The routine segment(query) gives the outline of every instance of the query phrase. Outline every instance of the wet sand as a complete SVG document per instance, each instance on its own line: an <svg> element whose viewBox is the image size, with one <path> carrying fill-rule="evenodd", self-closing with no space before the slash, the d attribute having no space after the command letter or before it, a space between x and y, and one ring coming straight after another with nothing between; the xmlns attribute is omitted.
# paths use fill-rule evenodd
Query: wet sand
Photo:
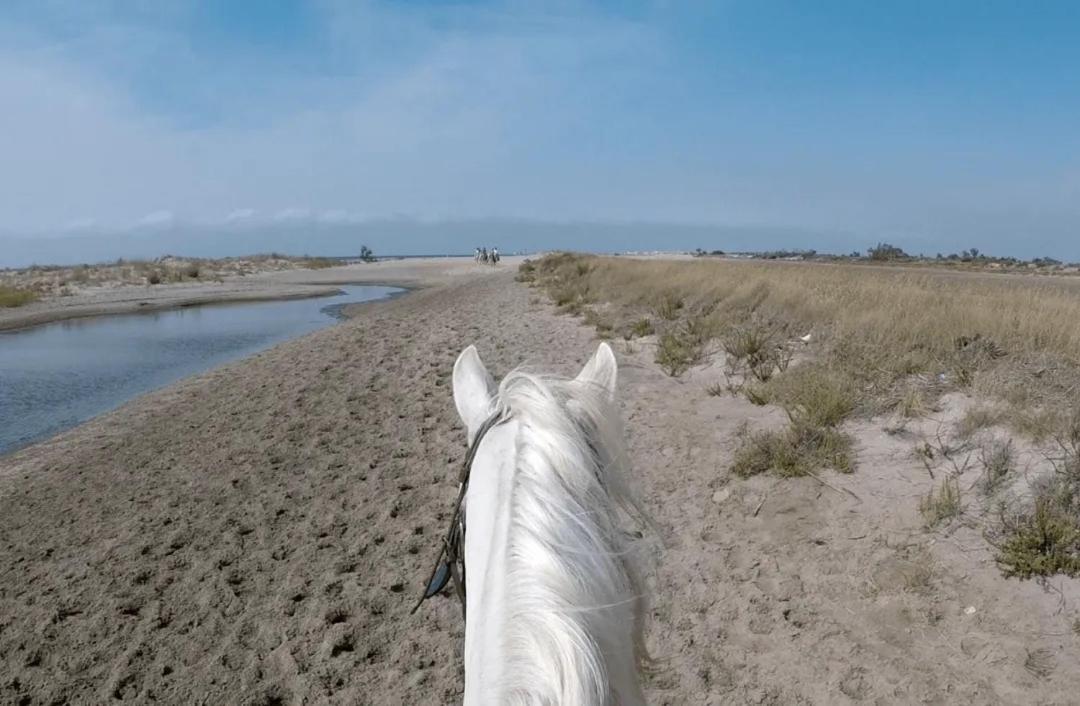
<svg viewBox="0 0 1080 706"><path fill-rule="evenodd" d="M591 330L555 311L539 294L513 281L513 266L494 271L464 262L381 267L369 281L424 286L400 299L351 307L352 319L146 396L64 434L0 460L0 703L446 704L460 701L462 629L459 608L449 594L408 615L447 519L465 439L451 399L450 370L459 351L473 342L497 376L522 363L564 374L575 373L597 344ZM659 372L648 340L619 344L620 392L637 484L668 545L650 580L655 599L647 643L658 661L645 689L652 704L1072 703L1080 685L1076 581L1053 579L1053 590L1001 578L978 531L961 526L946 536L923 532L916 510L927 472L911 455L912 441L885 434L881 423L855 422L860 468L853 476L825 475L830 484L853 491L859 500L809 479L734 479L727 473L738 425L778 423L782 412L703 392L717 371L707 366L675 381Z"/></svg>

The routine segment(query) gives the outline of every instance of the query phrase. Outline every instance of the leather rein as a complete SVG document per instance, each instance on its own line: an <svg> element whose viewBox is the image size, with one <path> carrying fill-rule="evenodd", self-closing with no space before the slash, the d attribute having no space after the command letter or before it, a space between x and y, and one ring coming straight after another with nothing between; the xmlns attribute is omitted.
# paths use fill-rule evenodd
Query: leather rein
<svg viewBox="0 0 1080 706"><path fill-rule="evenodd" d="M465 618L466 600L464 546L465 530L465 522L462 513L462 506L468 487L473 462L481 442L488 431L507 420L505 411L497 411L487 418L478 430L472 444L468 448L466 455L459 472L459 487L448 529L444 536L430 576L420 597L410 612L414 614L424 601L438 594L452 578L454 583L455 591L461 604L463 619Z"/></svg>

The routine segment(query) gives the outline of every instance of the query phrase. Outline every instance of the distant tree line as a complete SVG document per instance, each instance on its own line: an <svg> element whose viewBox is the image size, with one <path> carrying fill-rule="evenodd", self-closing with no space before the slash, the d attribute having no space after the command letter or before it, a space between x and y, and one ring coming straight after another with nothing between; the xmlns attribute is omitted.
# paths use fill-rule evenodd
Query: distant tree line
<svg viewBox="0 0 1080 706"><path fill-rule="evenodd" d="M796 259L829 261L848 260L879 262L926 262L973 263L987 265L993 263L1002 266L1025 266L1041 268L1049 268L1065 266L1080 267L1078 263L1067 263L1052 257L1038 257L1027 260L1014 257L988 255L973 247L963 251L946 255L938 252L934 258L924 254L914 255L909 254L899 247L887 242L880 242L867 249L865 255L857 250L847 255L818 254L814 249L798 250L781 250L735 253L730 255L774 260L779 259L792 260ZM695 257L722 256L726 253L721 250L707 251L699 247L692 252Z"/></svg>

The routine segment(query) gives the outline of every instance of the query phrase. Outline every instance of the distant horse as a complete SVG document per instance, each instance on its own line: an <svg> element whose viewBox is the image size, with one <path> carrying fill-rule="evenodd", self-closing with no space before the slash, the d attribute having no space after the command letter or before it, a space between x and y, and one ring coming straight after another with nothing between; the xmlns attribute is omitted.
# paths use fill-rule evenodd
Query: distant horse
<svg viewBox="0 0 1080 706"><path fill-rule="evenodd" d="M470 448L462 471L459 504L438 565L424 597L435 595L453 575L465 611L465 705L498 704L582 706L637 706L644 703L637 670L646 657L643 639L644 589L627 533L620 528L623 516L648 522L620 475L628 464L618 415L614 405L617 365L610 347L604 342L578 376L571 380L514 371L497 388L472 345L463 351L453 369L453 401L468 431Z"/></svg>

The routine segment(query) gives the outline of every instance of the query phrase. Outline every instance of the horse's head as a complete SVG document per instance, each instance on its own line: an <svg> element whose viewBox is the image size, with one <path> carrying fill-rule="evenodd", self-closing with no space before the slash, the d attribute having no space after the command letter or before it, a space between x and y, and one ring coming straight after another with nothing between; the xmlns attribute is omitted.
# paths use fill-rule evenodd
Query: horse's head
<svg viewBox="0 0 1080 706"><path fill-rule="evenodd" d="M465 703L641 704L636 667L642 656L642 588L625 532L619 526L625 510L638 515L638 507L621 478L627 464L615 400L617 365L611 347L603 342L575 379L566 379L513 371L498 386L471 345L456 360L453 375L454 402L467 431L470 448L463 477L464 561L466 596Z"/></svg>
<svg viewBox="0 0 1080 706"><path fill-rule="evenodd" d="M476 432L496 410L499 396L499 389L483 363L475 347L470 345L459 356L453 369L453 396L458 413L467 430L469 444L473 442ZM581 407L581 401L573 402L574 392L581 398L602 399L609 405L615 400L617 373L617 361L608 343L601 343L596 351L577 376L563 390L571 394L567 401L570 413Z"/></svg>

